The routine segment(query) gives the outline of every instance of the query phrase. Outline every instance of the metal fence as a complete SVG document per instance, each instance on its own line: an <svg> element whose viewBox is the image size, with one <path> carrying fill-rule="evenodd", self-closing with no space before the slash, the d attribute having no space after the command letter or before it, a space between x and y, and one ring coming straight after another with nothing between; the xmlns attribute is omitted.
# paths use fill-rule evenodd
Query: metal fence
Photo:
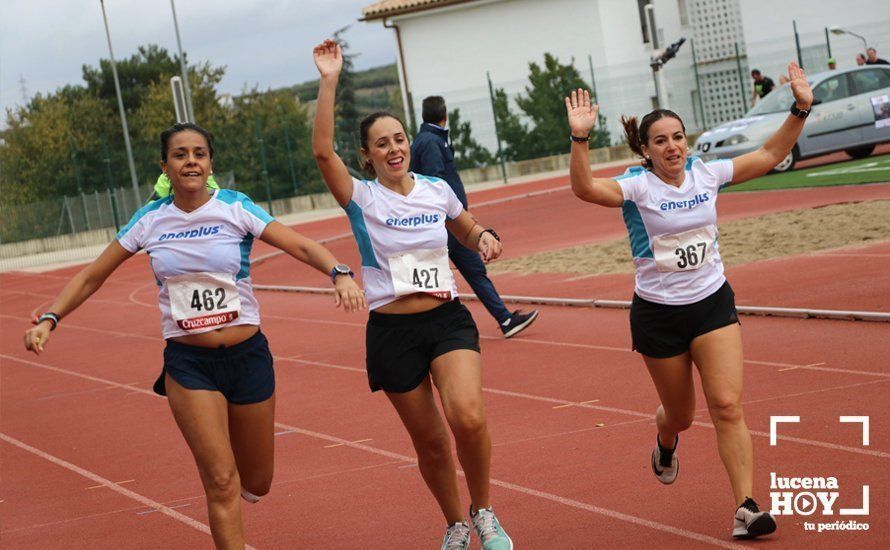
<svg viewBox="0 0 890 550"><path fill-rule="evenodd" d="M6 243L57 236L107 228L121 229L138 209L145 205L153 190L153 186L145 185L138 189L139 201L133 187L121 187L72 196L65 196L29 204L4 208L3 214L0 218L0 243ZM221 188L236 189L233 172L214 175Z"/></svg>

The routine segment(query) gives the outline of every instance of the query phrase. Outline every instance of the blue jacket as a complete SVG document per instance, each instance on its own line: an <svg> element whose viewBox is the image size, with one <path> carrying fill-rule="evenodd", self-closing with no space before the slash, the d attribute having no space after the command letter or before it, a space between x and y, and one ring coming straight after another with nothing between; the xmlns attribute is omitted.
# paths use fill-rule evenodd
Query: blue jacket
<svg viewBox="0 0 890 550"><path fill-rule="evenodd" d="M448 130L429 123L423 123L420 130L411 147L411 155L410 170L419 174L441 178L446 181L453 190L465 209L468 208L467 196L463 184L457 171L453 151L448 142Z"/></svg>

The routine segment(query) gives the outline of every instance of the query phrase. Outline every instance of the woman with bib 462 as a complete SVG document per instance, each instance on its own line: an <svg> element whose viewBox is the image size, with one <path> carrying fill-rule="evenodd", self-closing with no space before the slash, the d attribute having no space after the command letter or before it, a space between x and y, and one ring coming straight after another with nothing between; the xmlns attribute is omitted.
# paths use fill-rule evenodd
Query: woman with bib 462
<svg viewBox="0 0 890 550"><path fill-rule="evenodd" d="M153 389L167 398L173 415L195 459L206 494L212 538L219 549L242 549L245 545L241 517L240 498L253 503L270 490L273 473L275 382L270 346L260 329L259 305L251 287L249 253L256 237L333 278L336 304L351 312L366 307L363 294L349 275L349 268L339 263L327 249L280 224L241 192L207 188L213 154L212 134L195 124L177 124L161 133L161 166L172 183L173 195L153 201L138 211L97 259L75 276L23 338L26 348L40 354L57 324L98 290L115 269L139 250L146 249L158 288L163 334L167 341L162 372Z"/></svg>

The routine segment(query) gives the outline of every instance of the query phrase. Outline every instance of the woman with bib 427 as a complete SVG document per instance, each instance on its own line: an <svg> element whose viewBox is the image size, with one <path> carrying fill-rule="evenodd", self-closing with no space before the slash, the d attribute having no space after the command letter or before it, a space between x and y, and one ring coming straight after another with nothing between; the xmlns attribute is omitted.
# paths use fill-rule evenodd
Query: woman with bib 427
<svg viewBox="0 0 890 550"><path fill-rule="evenodd" d="M313 133L313 152L328 188L349 217L362 259L363 284L371 312L366 330L366 363L371 391L383 389L412 438L422 476L438 503L448 524L442 547L451 550L466 549L471 535L461 505L449 436L435 403L430 378L437 387L447 422L455 437L458 457L465 473L471 498L470 516L485 550L508 549L513 546L491 509L489 499L491 444L482 398L480 353L477 328L468 310L459 301L448 258L447 239L448 230L466 246L480 252L486 261L499 256L501 247L496 233L475 223L445 181L409 172L410 144L402 122L389 113L375 113L363 119L360 129L361 151L365 170L376 175L375 181L354 180L333 147L335 94L343 61L339 45L329 39L314 49L314 58L321 77Z"/></svg>
<svg viewBox="0 0 890 550"><path fill-rule="evenodd" d="M242 193L206 187L213 155L212 134L195 124L177 124L161 133L161 166L172 183L173 194L152 202L138 211L101 255L68 283L50 307L24 335L26 348L40 354L57 324L96 291L118 266L142 248L148 253L159 289L158 300L162 316L163 337L167 340L163 370L153 389L167 398L176 421L193 454L205 490L212 536L217 548L238 549L245 548L239 497L254 503L270 489L273 474L274 442L274 375L268 342L259 328L259 306L251 287L249 255L255 237L334 278L335 304L353 312L366 306L362 292L349 275L349 268L339 263L327 249L277 222Z"/></svg>
<svg viewBox="0 0 890 550"><path fill-rule="evenodd" d="M786 156L798 139L814 97L801 68L793 62L788 67L795 103L783 125L759 150L730 160L706 162L687 156L686 130L678 115L668 110L657 110L645 115L638 125L636 118L622 119L630 148L644 158L644 169L613 179L592 177L588 161L588 136L597 120L598 105L591 105L588 91L578 90L565 100L572 140L571 175L572 190L581 200L608 207L621 207L629 235L636 272L635 291L630 314L633 348L642 355L661 401L656 413L657 437L650 464L657 479L666 484L674 483L680 467L676 452L678 434L692 425L696 405L691 366L696 365L717 437L718 451L728 473L737 508L734 514L733 537L749 538L774 532L775 520L766 512L761 512L753 499L753 451L741 404L743 371L741 334L732 291L725 277L717 243L716 202L718 189L766 174Z"/></svg>

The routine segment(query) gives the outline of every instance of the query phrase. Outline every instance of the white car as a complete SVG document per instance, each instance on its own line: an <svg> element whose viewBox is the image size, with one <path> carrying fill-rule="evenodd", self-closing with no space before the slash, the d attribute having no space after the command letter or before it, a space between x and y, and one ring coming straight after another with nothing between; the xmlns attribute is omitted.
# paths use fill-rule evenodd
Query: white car
<svg viewBox="0 0 890 550"><path fill-rule="evenodd" d="M843 150L854 159L870 156L877 144L890 141L890 65L867 65L852 69L821 72L807 77L814 93L814 102L799 139L792 151L774 170L780 172L791 171L798 160ZM789 83L775 89L746 114L745 118L726 123L703 133L696 142L695 152L704 159L731 158L756 150L778 129L785 120L794 101Z"/></svg>

